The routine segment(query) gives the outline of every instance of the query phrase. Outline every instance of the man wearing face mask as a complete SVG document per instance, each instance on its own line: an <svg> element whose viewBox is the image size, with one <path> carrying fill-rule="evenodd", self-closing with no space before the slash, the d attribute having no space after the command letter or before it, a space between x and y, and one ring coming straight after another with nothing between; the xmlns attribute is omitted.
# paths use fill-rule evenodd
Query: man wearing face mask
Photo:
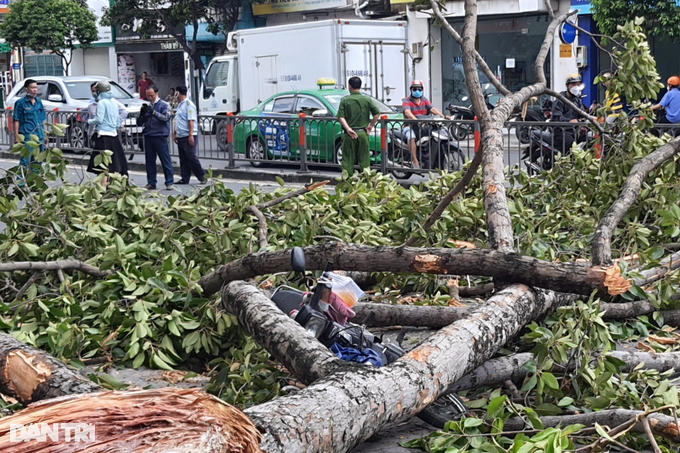
<svg viewBox="0 0 680 453"><path fill-rule="evenodd" d="M652 110L657 110L665 108L665 115L663 114L658 115L657 119L657 123L673 124L680 122L680 91L678 88L680 85L680 77L676 76L672 76L667 81L667 90L668 90L659 103L651 107Z"/></svg>
<svg viewBox="0 0 680 453"><path fill-rule="evenodd" d="M410 96L404 99L402 106L403 113L406 119L417 119L432 114L442 116L446 116L435 107L432 104L423 94L424 90L423 82L419 80L414 80L411 84L410 89L411 93ZM409 148L412 158L413 168L420 168L419 160L417 154L416 140L424 133L429 133L427 126L422 123L405 123L408 125L402 130L408 139Z"/></svg>
<svg viewBox="0 0 680 453"><path fill-rule="evenodd" d="M573 74L567 77L566 82L567 91L560 93L564 96L582 111L586 110L581 96L583 89L581 74ZM555 127L553 130L554 147L563 153L568 153L575 139L576 133L575 129L564 127ZM560 99L553 104L552 115L552 121L557 122L570 122L577 123L581 116L577 111Z"/></svg>

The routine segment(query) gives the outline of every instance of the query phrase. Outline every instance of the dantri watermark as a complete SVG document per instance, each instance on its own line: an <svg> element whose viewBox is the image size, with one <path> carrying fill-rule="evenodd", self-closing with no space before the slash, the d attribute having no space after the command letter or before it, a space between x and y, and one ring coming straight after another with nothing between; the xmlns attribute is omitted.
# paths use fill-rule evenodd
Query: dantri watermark
<svg viewBox="0 0 680 453"><path fill-rule="evenodd" d="M51 424L45 423L33 423L26 426L22 424L10 424L10 442L24 442L31 441L46 442L48 438L54 442L95 442L95 428L94 424L84 423L55 423Z"/></svg>

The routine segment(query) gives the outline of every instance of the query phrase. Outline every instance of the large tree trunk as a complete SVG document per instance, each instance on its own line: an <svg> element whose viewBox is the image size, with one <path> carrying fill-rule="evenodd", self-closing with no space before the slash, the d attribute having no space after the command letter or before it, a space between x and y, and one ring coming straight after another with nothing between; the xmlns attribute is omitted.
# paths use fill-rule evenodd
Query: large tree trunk
<svg viewBox="0 0 680 453"><path fill-rule="evenodd" d="M236 315L256 341L264 346L299 378L309 382L311 377L326 376L293 396L278 398L245 411L264 434L262 448L270 453L283 452L344 452L365 440L386 426L411 418L439 397L448 386L487 360L528 322L544 314L551 309L570 300L572 296L540 291L536 293L523 285L513 285L495 295L468 318L443 329L393 364L382 368L346 364L339 366L336 361L308 344L313 344L296 323L278 310L271 301L255 288L242 282L233 282L223 288L222 299L226 310ZM316 360L304 360L309 351Z"/></svg>
<svg viewBox="0 0 680 453"><path fill-rule="evenodd" d="M630 288L631 282L620 275L620 269L617 265L610 268L596 268L583 263L554 263L515 253L480 249L413 248L407 247L374 247L336 242L329 242L324 244L304 247L308 270L323 270L330 261L335 268L347 271L424 273L437 274L490 276L502 281L520 283L550 290L588 295L596 289L604 296L620 294ZM228 282L250 278L260 275L292 270L290 261L291 249L275 252L254 254L218 267L214 272L200 279L199 284L202 288L204 297L212 295Z"/></svg>
<svg viewBox="0 0 680 453"><path fill-rule="evenodd" d="M27 404L31 402L68 395L100 391L101 387L81 375L76 371L48 354L40 350L27 345L6 334L0 333L0 392L13 397L23 404Z"/></svg>
<svg viewBox="0 0 680 453"><path fill-rule="evenodd" d="M90 453L150 453L165 452L188 453L259 453L260 434L249 419L239 410L208 394L196 389L167 388L141 391L96 393L88 395L77 395L35 403L28 408L11 416L0 419L0 450L15 453L61 453L83 451ZM28 428L30 424L58 424L56 441L50 438L19 442L11 440L11 425L21 424L27 431L15 431L15 435L32 437ZM63 424L91 424L91 434L79 431L83 427L67 429ZM66 433L73 437L75 432L80 432L84 441L66 441Z"/></svg>

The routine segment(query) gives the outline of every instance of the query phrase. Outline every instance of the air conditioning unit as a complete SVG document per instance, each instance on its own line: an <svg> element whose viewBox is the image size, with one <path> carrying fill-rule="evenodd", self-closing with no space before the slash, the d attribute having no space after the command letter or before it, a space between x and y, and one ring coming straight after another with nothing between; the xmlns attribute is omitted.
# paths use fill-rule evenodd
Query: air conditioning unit
<svg viewBox="0 0 680 453"><path fill-rule="evenodd" d="M228 50L232 52L236 52L237 51L238 41L237 31L233 31L228 33L226 42L226 46Z"/></svg>

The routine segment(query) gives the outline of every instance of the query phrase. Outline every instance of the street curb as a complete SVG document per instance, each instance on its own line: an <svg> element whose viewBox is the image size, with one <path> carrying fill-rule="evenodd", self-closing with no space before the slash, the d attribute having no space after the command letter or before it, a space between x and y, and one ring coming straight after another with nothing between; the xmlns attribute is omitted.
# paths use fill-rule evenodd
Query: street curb
<svg viewBox="0 0 680 453"><path fill-rule="evenodd" d="M293 183L304 184L312 182L329 181L329 184L334 185L338 183L337 179L341 175L325 175L311 172L307 173L287 173L263 170L262 169L244 170L237 168L211 168L214 177L227 179L275 182L280 178L287 183ZM64 154L63 158L72 164L81 165L86 168L89 162L89 154L84 154L80 155ZM143 162L128 161L128 169L134 171L145 172L146 168ZM18 162L18 154L5 151L0 151L0 158L7 159L16 159ZM176 176L180 174L180 167L173 162L173 172ZM141 160L145 157L141 154L135 154L135 159ZM157 165L157 170L161 175L163 171L161 165ZM170 156L176 159L176 156Z"/></svg>

